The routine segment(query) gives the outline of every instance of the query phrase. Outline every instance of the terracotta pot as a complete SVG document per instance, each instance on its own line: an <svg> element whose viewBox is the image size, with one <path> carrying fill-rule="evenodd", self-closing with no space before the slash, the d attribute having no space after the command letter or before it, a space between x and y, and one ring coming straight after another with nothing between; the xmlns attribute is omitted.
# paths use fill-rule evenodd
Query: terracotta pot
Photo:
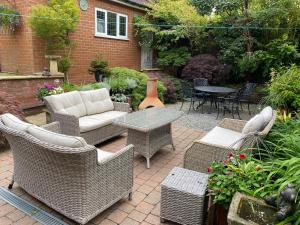
<svg viewBox="0 0 300 225"><path fill-rule="evenodd" d="M228 225L227 220L228 210L221 205L215 204L214 204L210 206L208 212L208 225Z"/></svg>

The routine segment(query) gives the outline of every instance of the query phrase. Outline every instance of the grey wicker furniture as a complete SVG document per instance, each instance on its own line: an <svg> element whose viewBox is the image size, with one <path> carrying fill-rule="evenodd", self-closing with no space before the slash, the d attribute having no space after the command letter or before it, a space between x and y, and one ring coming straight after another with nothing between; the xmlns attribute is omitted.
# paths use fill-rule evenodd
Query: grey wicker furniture
<svg viewBox="0 0 300 225"><path fill-rule="evenodd" d="M195 140L192 145L188 147L185 153L184 160L184 168L205 173L207 173L207 169L213 161L222 161L230 153L244 149L247 153L251 152L251 148L255 145L260 144L265 136L269 133L276 119L276 111L272 111L271 107L267 107L272 113L270 118L269 116L269 121L262 126L260 130L250 132L246 134L243 134L243 131L249 121L225 118L212 130L199 140Z"/></svg>
<svg viewBox="0 0 300 225"><path fill-rule="evenodd" d="M135 147L135 151L145 157L147 161L147 168L150 168L150 158L162 147L166 145L171 144L174 150L176 149L173 144L171 127L171 123L180 117L184 113L175 109L158 108L152 107L154 108L150 108L128 114L118 119L114 120L114 124L128 129L127 144L133 144Z"/></svg>
<svg viewBox="0 0 300 225"><path fill-rule="evenodd" d="M55 210L80 224L84 224L121 199L127 196L131 197L133 182L133 145L125 147L115 154L104 152L91 145L87 145L83 138L58 134L49 131L60 132L59 122L55 122L45 126L46 130L34 125L20 122L20 126L14 129L15 123L10 123L4 122L4 115L0 115L0 131L4 134L8 141L12 150L14 163L14 171L13 181L8 188L12 188L13 182L16 181L18 185L31 195ZM64 145L71 144L78 147L67 147L54 144L57 140L61 142L65 137L67 140ZM43 133L45 134L44 139L49 137L50 143L37 138Z"/></svg>
<svg viewBox="0 0 300 225"><path fill-rule="evenodd" d="M198 172L189 170L183 168L175 167L165 179L161 185L161 222L168 220L181 224L188 225L203 225L206 215L207 202L206 193L208 181L208 175L203 173Z"/></svg>
<svg viewBox="0 0 300 225"><path fill-rule="evenodd" d="M112 102L107 89L103 88L103 89L87 91L76 91L44 97L44 101L51 115L51 121L59 121L63 134L82 137L86 140L88 144L94 145L126 132L126 129L112 124L113 119L115 119L126 114L130 111L130 104L124 103Z"/></svg>

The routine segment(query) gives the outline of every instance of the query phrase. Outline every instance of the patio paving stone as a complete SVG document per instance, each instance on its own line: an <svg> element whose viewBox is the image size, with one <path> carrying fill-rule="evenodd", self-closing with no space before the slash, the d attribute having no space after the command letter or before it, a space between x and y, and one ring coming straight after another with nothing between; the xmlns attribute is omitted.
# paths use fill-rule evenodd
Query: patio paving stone
<svg viewBox="0 0 300 225"><path fill-rule="evenodd" d="M151 158L151 169L146 169L146 159L136 153L134 157L134 191L132 201L128 201L126 197L90 221L87 225L137 225L151 225L160 224L159 213L160 215L160 183L168 174L173 167L178 166L182 166L185 149L196 139L204 135L205 132L188 128L173 126L173 137L176 150L172 150L171 146L165 146ZM40 224L20 211L0 200L0 225L10 224L15 225ZM13 170L13 162L11 150L0 151L0 186L7 187L10 181ZM72 225L77 224L51 209L41 202L30 196L15 183L12 192L55 216L62 219ZM126 145L126 134L108 141L96 147L105 151L115 152ZM168 222L163 225L173 225L176 223ZM43 119L39 118L38 123ZM30 118L34 123L34 118Z"/></svg>

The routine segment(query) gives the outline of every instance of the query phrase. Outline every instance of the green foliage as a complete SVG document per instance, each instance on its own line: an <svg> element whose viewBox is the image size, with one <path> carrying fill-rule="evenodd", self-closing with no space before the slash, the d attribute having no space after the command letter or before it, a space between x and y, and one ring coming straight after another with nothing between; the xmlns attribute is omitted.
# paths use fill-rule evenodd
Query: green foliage
<svg viewBox="0 0 300 225"><path fill-rule="evenodd" d="M269 85L269 93L265 100L269 104L276 108L284 108L291 111L296 110L296 111L300 109L300 69L296 65L293 65L289 68L283 67L275 71L274 69L271 75L272 76L271 81Z"/></svg>
<svg viewBox="0 0 300 225"><path fill-rule="evenodd" d="M188 49L189 48L184 47L180 47L182 48L173 49L165 51L159 52L158 57L158 64L165 67L169 66L180 67L185 65L187 61L191 58L191 54Z"/></svg>
<svg viewBox="0 0 300 225"><path fill-rule="evenodd" d="M16 11L7 7L8 6L1 6L0 4L0 27L2 27L10 29L11 31L15 31L17 27L18 28L21 25L20 20L20 14Z"/></svg>
<svg viewBox="0 0 300 225"><path fill-rule="evenodd" d="M65 57L61 59L58 62L58 70L63 73L66 74L67 74L67 73L69 70L71 66L71 61L69 57Z"/></svg>
<svg viewBox="0 0 300 225"><path fill-rule="evenodd" d="M44 83L44 85L38 89L37 93L37 97L39 100L43 100L44 97L54 95L60 94L64 92L64 89L62 87L53 85L52 84Z"/></svg>
<svg viewBox="0 0 300 225"><path fill-rule="evenodd" d="M125 94L121 93L117 93L111 96L112 101L119 102L127 102L128 100L127 96Z"/></svg>
<svg viewBox="0 0 300 225"><path fill-rule="evenodd" d="M76 88L76 90L81 91L96 90L96 89L107 88L109 91L110 87L109 84L102 82L96 82L98 83L93 83L80 86Z"/></svg>
<svg viewBox="0 0 300 225"><path fill-rule="evenodd" d="M107 68L108 64L106 60L103 60L101 54L97 54L95 58L95 59L92 60L90 64L89 72L92 74L97 73L95 72L100 72L102 74L106 74L107 72Z"/></svg>
<svg viewBox="0 0 300 225"><path fill-rule="evenodd" d="M79 21L79 16L80 12L76 0L49 0L47 5L36 5L31 7L29 15L29 23L30 27L34 30L37 35L45 39L47 42L49 49L61 49L71 44L68 35L71 32L75 30L77 25Z"/></svg>
<svg viewBox="0 0 300 225"><path fill-rule="evenodd" d="M78 86L75 85L68 82L64 82L62 86L62 87L64 91L64 92L68 92L77 90Z"/></svg>
<svg viewBox="0 0 300 225"><path fill-rule="evenodd" d="M113 94L119 93L123 93L130 94L132 97L132 107L136 110L143 99L144 99L146 95L147 83L147 75L138 71L126 68L118 67L116 67L109 70L109 79L110 79L109 83L111 86L111 90ZM162 83L158 81L158 91L159 97L163 102L163 97L166 90ZM132 89L129 88L129 83L133 82L131 80L128 84L128 79L132 80L136 80L135 81L137 85Z"/></svg>
<svg viewBox="0 0 300 225"><path fill-rule="evenodd" d="M209 179L209 184L208 186L210 194L214 196L214 203L222 205L226 208L228 208L231 202L233 195L237 192L245 193L251 196L258 196L258 194L254 191L264 186L265 181L267 178L268 174L262 170L261 164L254 161L249 157L243 154L238 155L234 155L230 154L224 162L218 163L214 162L209 169L210 174Z"/></svg>

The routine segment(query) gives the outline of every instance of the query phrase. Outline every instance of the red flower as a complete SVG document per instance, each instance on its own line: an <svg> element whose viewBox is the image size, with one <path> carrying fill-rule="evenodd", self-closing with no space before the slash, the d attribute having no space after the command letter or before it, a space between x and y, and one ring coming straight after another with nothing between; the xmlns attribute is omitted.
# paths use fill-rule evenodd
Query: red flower
<svg viewBox="0 0 300 225"><path fill-rule="evenodd" d="M244 154L240 154L239 157L241 160L245 159L246 157L246 155Z"/></svg>
<svg viewBox="0 0 300 225"><path fill-rule="evenodd" d="M233 157L233 154L231 153L226 156L229 158Z"/></svg>
<svg viewBox="0 0 300 225"><path fill-rule="evenodd" d="M212 167L208 167L207 169L208 173L212 173L213 171Z"/></svg>

